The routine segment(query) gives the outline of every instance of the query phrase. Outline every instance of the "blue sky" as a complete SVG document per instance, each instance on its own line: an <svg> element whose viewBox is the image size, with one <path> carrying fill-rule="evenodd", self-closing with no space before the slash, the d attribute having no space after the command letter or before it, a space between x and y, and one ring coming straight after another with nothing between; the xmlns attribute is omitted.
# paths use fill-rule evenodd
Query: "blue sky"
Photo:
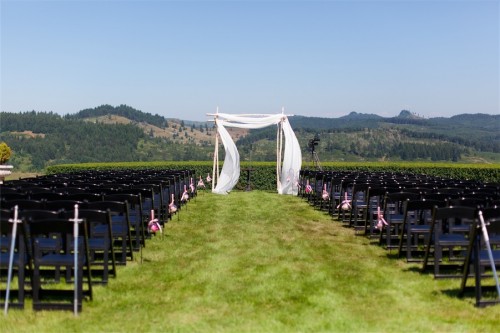
<svg viewBox="0 0 500 333"><path fill-rule="evenodd" d="M382 1L99 1L27 1L1 0L1 89L1 110L11 112L35 110L69 114L104 104L126 104L142 111L185 120L203 120L218 107L222 113L278 113L284 107L287 114L338 118L352 111L393 117L405 108L425 117L448 116L464 113L500 113L500 0Z"/></svg>

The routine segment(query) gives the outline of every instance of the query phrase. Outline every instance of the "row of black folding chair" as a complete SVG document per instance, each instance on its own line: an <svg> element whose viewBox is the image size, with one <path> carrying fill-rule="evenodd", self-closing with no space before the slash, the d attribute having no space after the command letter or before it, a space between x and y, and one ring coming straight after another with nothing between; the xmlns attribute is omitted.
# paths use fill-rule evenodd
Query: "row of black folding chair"
<svg viewBox="0 0 500 333"><path fill-rule="evenodd" d="M390 188L391 182L381 182L386 186L377 188L366 179L358 177L353 179L338 176L340 190L337 196L338 203L345 198L339 194L343 192L352 206L352 210L346 214L352 227L357 228L363 210L365 217L365 233L378 232L379 244L383 244L389 249L397 246L399 255L405 251L408 261L413 261L414 255L419 254L417 260L424 261L422 270L426 271L431 255L433 259L434 275L437 278L446 277L462 277L461 271L464 266L464 252L470 240L468 236L471 226L475 219L477 208L488 209L495 206L499 197L498 184L483 185L478 182L454 182L440 181L423 184L418 181L412 182L395 182L391 184L400 184L400 187ZM302 184L327 184L333 192L334 177L323 176L319 177L317 172L303 173ZM319 186L312 186L315 193L313 198L302 190L298 193L314 204L318 202ZM399 241L397 245L391 243L395 240ZM381 212L374 210L375 207L380 208ZM340 217L342 212L336 210ZM333 194L329 198L336 198ZM485 264L483 252L483 266Z"/></svg>

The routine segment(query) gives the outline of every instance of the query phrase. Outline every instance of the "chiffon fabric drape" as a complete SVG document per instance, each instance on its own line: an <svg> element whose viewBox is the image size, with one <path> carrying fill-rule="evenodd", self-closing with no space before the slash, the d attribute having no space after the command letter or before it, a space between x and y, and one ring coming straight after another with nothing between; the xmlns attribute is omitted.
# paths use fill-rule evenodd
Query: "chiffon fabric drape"
<svg viewBox="0 0 500 333"><path fill-rule="evenodd" d="M297 185L298 176L302 161L300 146L286 115L282 114L270 115L236 115L221 113L217 113L215 119L219 135L225 150L225 157L223 167L217 180L217 184L213 191L215 193L222 194L226 194L232 190L239 180L240 172L240 158L236 146L228 132L226 127L232 127L254 129L275 125L283 132L284 138L284 151L283 156L277 156L277 169L281 164L281 170L277 170L278 179L277 182L277 190L279 194L292 194L296 195L298 191Z"/></svg>

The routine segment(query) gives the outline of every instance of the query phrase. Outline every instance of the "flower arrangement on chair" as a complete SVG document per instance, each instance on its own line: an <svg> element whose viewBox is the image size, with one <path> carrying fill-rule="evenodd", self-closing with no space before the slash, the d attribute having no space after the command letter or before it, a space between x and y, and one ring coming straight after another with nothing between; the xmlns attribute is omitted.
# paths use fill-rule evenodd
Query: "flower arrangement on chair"
<svg viewBox="0 0 500 333"><path fill-rule="evenodd" d="M177 206L175 205L174 194L172 194L171 197L171 201L168 206L169 213L172 214L176 212L177 210Z"/></svg>
<svg viewBox="0 0 500 333"><path fill-rule="evenodd" d="M197 184L197 187L200 188L201 188L205 189L205 185L201 176L200 175L199 180Z"/></svg>
<svg viewBox="0 0 500 333"><path fill-rule="evenodd" d="M377 209L377 223L376 228L380 230L382 230L384 225L386 225L387 227L388 224L385 219L384 220L383 214L380 209L380 206L378 206Z"/></svg>
<svg viewBox="0 0 500 333"><path fill-rule="evenodd" d="M187 190L187 186L185 184L184 186L184 191L181 197L181 202L187 202L189 199L189 194Z"/></svg>
<svg viewBox="0 0 500 333"><path fill-rule="evenodd" d="M157 218L154 217L154 210L151 210L151 218L149 222L148 223L148 232L154 234L159 231L161 235L162 233L162 228Z"/></svg>
<svg viewBox="0 0 500 333"><path fill-rule="evenodd" d="M351 201L349 200L348 199L347 192L345 192L344 199L337 207L337 209L342 209L343 211L347 211L352 209Z"/></svg>
<svg viewBox="0 0 500 333"><path fill-rule="evenodd" d="M193 178L190 178L190 182L189 189L190 187L190 192L194 194L195 190L194 181L193 183Z"/></svg>
<svg viewBox="0 0 500 333"><path fill-rule="evenodd" d="M328 201L330 199L326 184L325 183L323 189L322 194L322 198L324 201Z"/></svg>
<svg viewBox="0 0 500 333"><path fill-rule="evenodd" d="M308 195L309 194L313 192L312 186L309 184L309 180L308 179L306 184L305 191Z"/></svg>

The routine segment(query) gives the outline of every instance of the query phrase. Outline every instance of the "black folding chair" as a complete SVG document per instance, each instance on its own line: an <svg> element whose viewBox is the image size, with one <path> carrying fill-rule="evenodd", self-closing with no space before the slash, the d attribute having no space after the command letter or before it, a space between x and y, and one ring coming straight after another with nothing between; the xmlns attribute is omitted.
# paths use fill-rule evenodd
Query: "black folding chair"
<svg viewBox="0 0 500 333"><path fill-rule="evenodd" d="M478 218L471 229L471 233L469 245L465 261L460 291L459 295L463 296L466 290L467 279L469 279L471 262L474 269L475 289L476 306L484 306L500 303L500 287L498 275L498 270L500 270L500 207L483 208L478 211ZM483 285L484 278L493 276L495 286L488 285L488 286ZM492 290L488 298L487 291Z"/></svg>
<svg viewBox="0 0 500 333"><path fill-rule="evenodd" d="M398 239L403 222L405 206L408 200L415 200L419 198L419 194L410 192L396 192L392 193L386 193L384 200L384 209L380 212L384 215L379 217L378 228L380 231L379 244L383 244L385 240L386 248L390 250L395 247L392 241ZM381 222L380 219L384 219Z"/></svg>
<svg viewBox="0 0 500 333"><path fill-rule="evenodd" d="M74 223L67 219L45 219L41 220L33 220L27 222L27 237L29 240L28 245L31 249L33 269L32 293L34 310L49 310L53 309L64 310L73 310L75 307L75 292L73 284L58 284L53 289L49 289L50 284L47 284L40 273L42 267L46 268L53 267L66 267L75 274L77 278L76 295L76 304L78 311L82 311L82 304L84 297L92 300L92 286L91 279L87 228L85 221L78 224L79 236L76 242L78 244L77 251L77 269L75 269L74 228ZM56 239L53 248L45 248L45 241L41 247L41 239L52 238ZM84 283L84 270L86 273L86 282L87 288L83 289Z"/></svg>
<svg viewBox="0 0 500 333"><path fill-rule="evenodd" d="M422 261L422 254L425 253L425 247L429 240L433 209L436 207L442 207L446 205L445 201L427 200L421 199L419 200L408 200L405 206L404 217L400 232L399 243L398 256L401 257L405 249L406 255L407 262ZM420 253L421 257L416 259L415 255L416 253Z"/></svg>
<svg viewBox="0 0 500 333"><path fill-rule="evenodd" d="M460 272L465 258L462 254L469 244L468 236L469 232L464 233L462 228L458 228L458 226L468 226L468 231L476 216L476 209L471 207L454 206L450 207L435 207L433 211L433 216L430 229L430 236L426 248L422 267L422 271L426 271L428 267L427 264L432 253L434 261L434 277L439 278L454 277L458 278L462 276ZM446 259L443 254L445 249L448 249L448 255ZM443 270L449 270L445 273Z"/></svg>
<svg viewBox="0 0 500 333"><path fill-rule="evenodd" d="M12 265L10 268L16 271L17 281L17 289L10 288L9 293L9 301L8 306L11 307L24 309L25 299L25 285L26 269L28 262L25 247L25 240L23 230L22 219L20 219L21 223L18 223L17 227L16 236L13 249L12 247L11 249L13 237L14 221L11 219L14 217L13 210L8 210L2 209L0 215L0 268L3 272L8 270L10 265ZM2 300L2 305L5 304L7 289L8 288L0 290L0 296ZM8 287L12 281L6 281ZM10 263L11 255L12 250L12 263ZM31 271L28 269L28 277ZM12 300L16 298L16 302Z"/></svg>
<svg viewBox="0 0 500 333"><path fill-rule="evenodd" d="M93 283L107 284L109 279L109 273L114 277L117 277L116 262L116 257L113 245L113 237L111 215L109 211L93 209L80 209L79 214L80 218L84 219L86 223L88 239L89 263L93 277L99 276L101 279L93 279ZM65 217L69 218L74 215L74 211L69 211L65 213Z"/></svg>
<svg viewBox="0 0 500 333"><path fill-rule="evenodd" d="M141 194L141 193L136 194L128 193L117 193L115 194L108 194L103 196L103 201L116 201L123 202L127 203L128 207L129 215L129 221L131 230L131 234L134 252L140 250L141 246L145 246L145 232Z"/></svg>
<svg viewBox="0 0 500 333"><path fill-rule="evenodd" d="M129 209L128 202L112 201L107 200L105 201L100 201L90 202L86 205L88 209L95 209L110 212L112 224L112 234L114 242L118 243L119 253L121 254L119 263L126 264L127 258L128 256L133 261L133 250ZM116 248L115 250L115 256L117 253Z"/></svg>

